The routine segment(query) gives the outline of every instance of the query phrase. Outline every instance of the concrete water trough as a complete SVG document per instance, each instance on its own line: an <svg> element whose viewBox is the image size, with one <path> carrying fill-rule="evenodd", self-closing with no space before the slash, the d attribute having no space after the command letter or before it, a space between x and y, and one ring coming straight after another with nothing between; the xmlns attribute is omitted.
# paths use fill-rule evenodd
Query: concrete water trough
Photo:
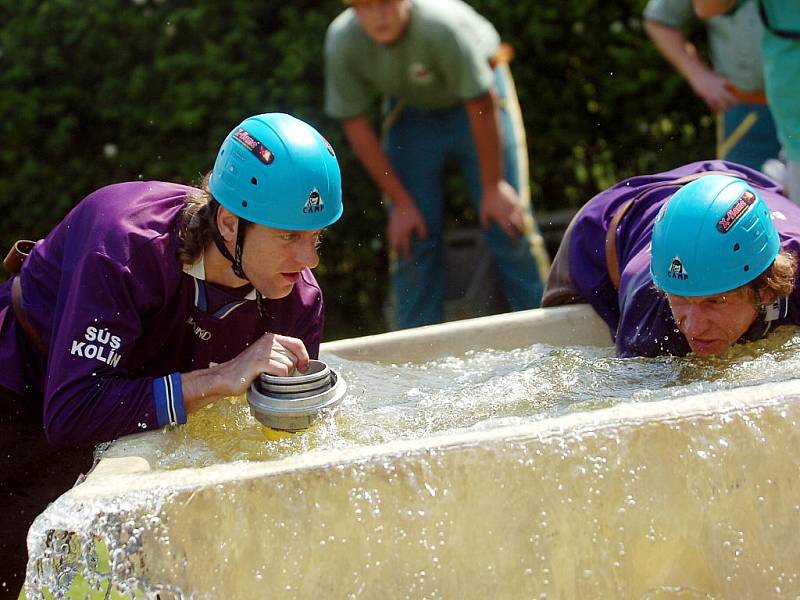
<svg viewBox="0 0 800 600"><path fill-rule="evenodd" d="M153 469L161 434L153 432L115 441L89 476L50 506L36 521L29 536L28 597L59 595L144 598L797 598L800 591L800 382L792 378L650 402L626 402L523 422L361 446L315 450L268 461L241 460L197 468ZM321 354L330 365L339 360L390 363L463 355L486 348L510 350L535 344L608 346L611 340L605 326L586 305L507 314L324 344Z"/></svg>

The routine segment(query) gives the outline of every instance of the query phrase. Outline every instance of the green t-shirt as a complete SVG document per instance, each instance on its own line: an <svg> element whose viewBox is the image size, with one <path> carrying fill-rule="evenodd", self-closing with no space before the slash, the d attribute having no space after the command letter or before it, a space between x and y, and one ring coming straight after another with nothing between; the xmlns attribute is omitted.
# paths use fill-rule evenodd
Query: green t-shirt
<svg viewBox="0 0 800 600"><path fill-rule="evenodd" d="M363 31L353 8L348 8L329 25L325 41L325 112L336 119L347 119L366 113L375 99L381 96L402 99L409 106L425 110L449 108L486 93L492 85L493 75L488 62L500 43L499 36L493 25L460 0L412 0L410 22L402 38L392 45L379 44L370 39Z"/></svg>
<svg viewBox="0 0 800 600"><path fill-rule="evenodd" d="M749 3L733 13L710 18L706 22L711 60L714 70L727 78L738 88L744 91L763 91L764 84L760 44L763 29L755 3ZM696 18L691 0L649 0L644 11L645 18L664 25L680 29Z"/></svg>

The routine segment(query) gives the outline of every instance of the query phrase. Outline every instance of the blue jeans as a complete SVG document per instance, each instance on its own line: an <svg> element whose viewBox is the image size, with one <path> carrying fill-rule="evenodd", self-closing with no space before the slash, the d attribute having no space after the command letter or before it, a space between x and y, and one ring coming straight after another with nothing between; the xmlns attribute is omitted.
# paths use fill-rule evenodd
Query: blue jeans
<svg viewBox="0 0 800 600"><path fill-rule="evenodd" d="M392 266L392 282L396 327L405 328L437 323L443 321L445 251L443 235L444 213L444 184L446 166L456 162L465 178L472 206L480 213L481 186L479 163L467 113L463 104L450 109L428 111L404 107L385 135L385 148L391 164L416 203L427 225L428 236L425 240L413 239L411 259L396 258ZM544 278L549 265L542 239L530 213L530 231L513 240L494 223L484 234L499 270L505 296L512 310L520 310L538 307L541 299ZM504 158L504 177L518 192L530 211L526 148L516 96L507 66L501 65L495 69L495 88L501 102L501 130Z"/></svg>
<svg viewBox="0 0 800 600"><path fill-rule="evenodd" d="M731 161L760 170L767 159L772 158L777 158L780 150L780 145L772 115L766 105L741 103L735 105L720 115L717 149L717 158Z"/></svg>

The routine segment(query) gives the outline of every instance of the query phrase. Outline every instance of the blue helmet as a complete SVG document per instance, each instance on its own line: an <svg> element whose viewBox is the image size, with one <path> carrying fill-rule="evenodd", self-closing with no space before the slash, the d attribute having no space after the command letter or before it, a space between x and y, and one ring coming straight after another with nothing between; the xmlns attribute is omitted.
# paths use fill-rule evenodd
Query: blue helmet
<svg viewBox="0 0 800 600"><path fill-rule="evenodd" d="M651 262L651 275L656 286L668 293L685 296L706 296L730 291L751 282L769 268L780 250L780 240L768 207L751 186L741 179L724 175L707 175L685 185L662 207L656 218L652 233Z"/></svg>
<svg viewBox="0 0 800 600"><path fill-rule="evenodd" d="M279 229L294 230L311 230L324 228L338 220L343 212L340 168L332 147L313 127L290 115L279 113L267 113L247 118L228 135L221 146L210 178L209 189L214 198L223 206L239 217L255 223Z"/></svg>

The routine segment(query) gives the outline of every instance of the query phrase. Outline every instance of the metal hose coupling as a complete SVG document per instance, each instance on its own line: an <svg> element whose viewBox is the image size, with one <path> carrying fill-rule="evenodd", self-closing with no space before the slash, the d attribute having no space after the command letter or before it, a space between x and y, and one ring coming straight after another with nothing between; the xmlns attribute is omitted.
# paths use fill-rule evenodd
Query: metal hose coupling
<svg viewBox="0 0 800 600"><path fill-rule="evenodd" d="M247 396L251 415L264 425L273 429L294 432L306 429L324 414L333 414L341 403L347 388L345 381L323 361L311 360L305 373L300 373L290 376L275 376L263 373L251 384Z"/></svg>

